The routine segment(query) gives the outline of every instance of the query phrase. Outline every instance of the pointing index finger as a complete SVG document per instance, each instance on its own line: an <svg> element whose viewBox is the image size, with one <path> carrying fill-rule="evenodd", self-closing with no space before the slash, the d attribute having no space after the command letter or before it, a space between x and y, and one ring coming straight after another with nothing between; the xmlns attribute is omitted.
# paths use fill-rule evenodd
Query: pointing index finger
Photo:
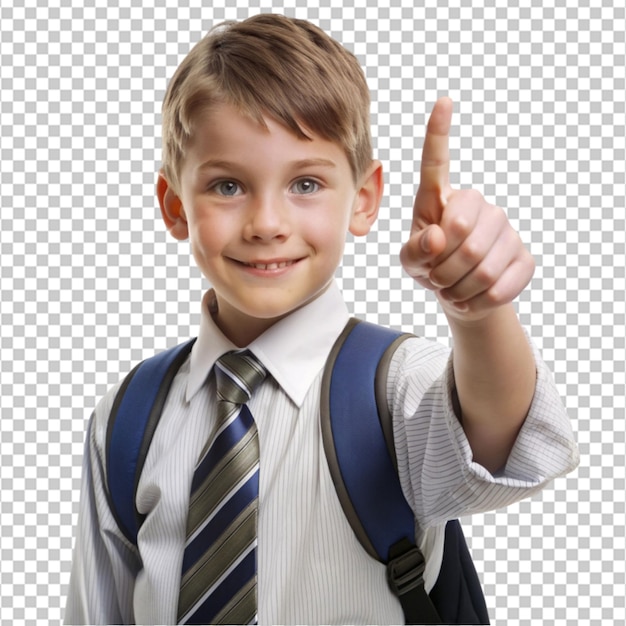
<svg viewBox="0 0 626 626"><path fill-rule="evenodd" d="M444 202L450 188L449 177L450 166L449 143L449 136L453 107L453 101L446 96L437 100L429 118L422 154L420 183L419 190L423 192L435 193L442 198Z"/></svg>

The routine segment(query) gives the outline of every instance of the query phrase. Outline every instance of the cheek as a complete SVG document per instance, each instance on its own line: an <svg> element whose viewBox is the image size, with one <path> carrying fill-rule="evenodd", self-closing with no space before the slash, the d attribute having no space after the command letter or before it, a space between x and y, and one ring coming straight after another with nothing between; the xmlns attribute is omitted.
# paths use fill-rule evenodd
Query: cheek
<svg viewBox="0 0 626 626"><path fill-rule="evenodd" d="M305 229L309 236L312 243L326 247L339 245L343 247L348 230L350 211L341 205L335 204L330 208L322 207L311 216L307 216L306 224L301 224L301 228Z"/></svg>
<svg viewBox="0 0 626 626"><path fill-rule="evenodd" d="M190 219L189 224L190 240L192 251L195 257L209 259L219 254L230 238L231 232L227 221L206 217L199 219Z"/></svg>

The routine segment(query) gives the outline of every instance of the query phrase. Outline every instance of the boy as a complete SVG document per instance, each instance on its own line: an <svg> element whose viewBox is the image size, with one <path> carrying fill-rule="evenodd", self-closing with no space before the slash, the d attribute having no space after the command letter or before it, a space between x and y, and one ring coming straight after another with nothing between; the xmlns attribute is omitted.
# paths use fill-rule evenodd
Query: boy
<svg viewBox="0 0 626 626"><path fill-rule="evenodd" d="M262 15L212 30L186 57L168 87L163 110L163 167L157 182L158 199L168 231L180 241L189 238L194 259L213 287L203 298L199 339L175 378L137 488L137 509L146 516L135 548L124 538L111 513L106 494L103 452L115 388L100 402L90 424L86 447L80 520L66 616L67 623L175 623L177 619L191 485L197 462L217 429L215 363L225 353L246 347L269 373L247 402L258 431L260 454L256 570L250 593L260 623L402 623L402 609L386 585L384 566L370 559L353 535L334 491L319 433L320 377L329 352L349 317L334 280L347 233L365 236L376 219L383 190L382 164L372 159L369 131L369 92L356 58L310 23L271 15ZM402 489L414 512L426 561L426 589L431 589L439 574L445 520L503 506L532 494L578 464L570 426L545 366L531 348L511 303L530 280L535 264L501 209L488 204L477 192L450 189L448 139L453 104L444 98L436 103L428 124L411 231L401 252L402 267L422 286L435 291L451 327L454 351L418 338L405 341L392 358L387 385Z"/></svg>

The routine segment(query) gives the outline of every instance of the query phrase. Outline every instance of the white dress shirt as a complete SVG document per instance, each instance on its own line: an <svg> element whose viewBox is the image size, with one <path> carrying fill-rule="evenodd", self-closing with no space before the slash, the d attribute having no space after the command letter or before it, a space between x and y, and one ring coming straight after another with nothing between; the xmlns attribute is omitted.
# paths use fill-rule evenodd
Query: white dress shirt
<svg viewBox="0 0 626 626"><path fill-rule="evenodd" d="M260 501L258 531L258 615L260 624L403 623L402 608L387 586L384 566L370 558L355 538L336 495L322 445L319 417L321 375L330 349L350 317L336 284L315 300L281 320L248 346L270 373L248 404L257 424L260 441ZM191 354L175 378L144 466L137 492L137 509L147 516L138 534L139 561L136 548L130 545L119 530L107 504L104 453L108 417L117 388L112 388L98 405L90 422L85 451L79 522L65 619L67 623L116 623L175 624L190 486L195 463L216 422L214 362L225 352L236 348L215 325L210 313L212 295L209 291L203 299L200 332ZM549 481L572 470L579 461L571 427L546 366L536 355L538 377L533 403L502 475L494 476L473 461L470 446L452 408L452 368L447 347L417 337L402 343L391 362L387 393L393 418L400 477L405 496L416 514L418 533L427 562L425 577L427 591L434 585L441 565L444 521L464 515L499 508L537 492Z"/></svg>

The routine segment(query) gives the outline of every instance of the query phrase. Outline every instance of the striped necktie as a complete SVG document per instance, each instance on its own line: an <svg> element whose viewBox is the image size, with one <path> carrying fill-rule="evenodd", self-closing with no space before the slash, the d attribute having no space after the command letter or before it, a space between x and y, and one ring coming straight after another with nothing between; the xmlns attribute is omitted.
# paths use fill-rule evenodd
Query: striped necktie
<svg viewBox="0 0 626 626"><path fill-rule="evenodd" d="M215 435L211 438L200 456L192 482L178 611L178 623L229 624L248 624L257 622L256 548L259 471L259 449L256 425L246 405L254 389L266 376L266 371L248 350L226 353L216 364L214 369L216 378L218 425Z"/></svg>

